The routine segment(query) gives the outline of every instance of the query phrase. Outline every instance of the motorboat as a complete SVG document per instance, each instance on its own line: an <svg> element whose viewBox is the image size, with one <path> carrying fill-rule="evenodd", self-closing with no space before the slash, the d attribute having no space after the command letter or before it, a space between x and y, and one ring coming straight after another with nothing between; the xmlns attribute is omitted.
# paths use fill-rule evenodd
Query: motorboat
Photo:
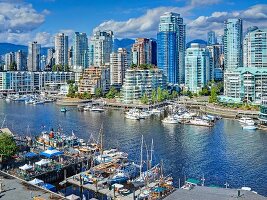
<svg viewBox="0 0 267 200"><path fill-rule="evenodd" d="M35 101L32 99L27 99L29 100L25 100L25 104L33 104Z"/></svg>
<svg viewBox="0 0 267 200"><path fill-rule="evenodd" d="M67 112L67 109L64 107L62 107L60 111L63 112Z"/></svg>
<svg viewBox="0 0 267 200"><path fill-rule="evenodd" d="M208 121L198 118L194 118L195 119L191 119L189 122L190 124L200 126L211 126L211 123Z"/></svg>
<svg viewBox="0 0 267 200"><path fill-rule="evenodd" d="M90 111L91 107L90 105L86 105L86 107L85 105L83 110L86 111Z"/></svg>
<svg viewBox="0 0 267 200"><path fill-rule="evenodd" d="M129 175L122 170L119 170L112 176L111 177L107 182L112 185L116 183L123 183L127 182L128 179L129 181Z"/></svg>
<svg viewBox="0 0 267 200"><path fill-rule="evenodd" d="M251 125L254 125L255 123L251 118L247 117L243 117L238 120L241 124Z"/></svg>
<svg viewBox="0 0 267 200"><path fill-rule="evenodd" d="M90 109L90 110L94 112L104 112L105 110L106 109L99 107L95 107L95 106Z"/></svg>
<svg viewBox="0 0 267 200"><path fill-rule="evenodd" d="M255 130L258 128L256 126L252 125L245 125L241 127L245 130Z"/></svg>
<svg viewBox="0 0 267 200"><path fill-rule="evenodd" d="M157 108L153 108L150 112L151 114L160 115L164 110Z"/></svg>
<svg viewBox="0 0 267 200"><path fill-rule="evenodd" d="M11 100L12 99L8 97L4 100L7 102L10 102Z"/></svg>
<svg viewBox="0 0 267 200"><path fill-rule="evenodd" d="M41 100L37 101L39 100L35 100L33 103L33 105L40 105L44 104L44 101Z"/></svg>
<svg viewBox="0 0 267 200"><path fill-rule="evenodd" d="M125 118L135 120L140 120L141 119L139 115L139 114L130 113L126 113Z"/></svg>
<svg viewBox="0 0 267 200"><path fill-rule="evenodd" d="M162 120L162 123L169 124L178 124L179 123L179 119L178 121L174 116L169 116L165 118Z"/></svg>

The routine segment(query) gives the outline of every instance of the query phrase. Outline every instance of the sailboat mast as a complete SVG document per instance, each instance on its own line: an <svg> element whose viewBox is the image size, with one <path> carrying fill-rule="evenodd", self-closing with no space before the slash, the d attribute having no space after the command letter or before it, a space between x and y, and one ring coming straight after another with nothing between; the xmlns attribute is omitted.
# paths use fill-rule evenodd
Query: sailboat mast
<svg viewBox="0 0 267 200"><path fill-rule="evenodd" d="M143 134L142 136L141 146L140 157L140 178L142 173L143 159Z"/></svg>
<svg viewBox="0 0 267 200"><path fill-rule="evenodd" d="M101 155L103 155L103 123L102 123L100 131L100 145Z"/></svg>
<svg viewBox="0 0 267 200"><path fill-rule="evenodd" d="M153 154L153 147L154 149L153 144L153 137L152 139L151 145L151 149L150 162L150 168L152 168L152 164Z"/></svg>

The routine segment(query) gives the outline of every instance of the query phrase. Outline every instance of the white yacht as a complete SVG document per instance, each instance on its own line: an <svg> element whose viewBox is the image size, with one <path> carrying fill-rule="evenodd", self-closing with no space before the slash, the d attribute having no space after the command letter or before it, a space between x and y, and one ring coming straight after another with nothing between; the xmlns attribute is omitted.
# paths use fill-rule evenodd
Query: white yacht
<svg viewBox="0 0 267 200"><path fill-rule="evenodd" d="M169 124L177 124L180 122L173 116L169 116L165 118L162 120L162 123Z"/></svg>
<svg viewBox="0 0 267 200"><path fill-rule="evenodd" d="M159 115L163 112L165 111L162 109L157 108L153 108L150 112L152 114Z"/></svg>
<svg viewBox="0 0 267 200"><path fill-rule="evenodd" d="M106 109L99 107L95 107L95 106L90 109L90 110L94 112L104 112L105 110Z"/></svg>
<svg viewBox="0 0 267 200"><path fill-rule="evenodd" d="M241 127L245 130L255 130L258 128L256 126L252 125L245 125Z"/></svg>
<svg viewBox="0 0 267 200"><path fill-rule="evenodd" d="M194 118L196 119L191 119L190 122L190 124L194 125L203 126L211 126L211 125L208 121L198 118Z"/></svg>
<svg viewBox="0 0 267 200"><path fill-rule="evenodd" d="M83 110L86 111L90 111L91 107L90 105L86 105Z"/></svg>
<svg viewBox="0 0 267 200"><path fill-rule="evenodd" d="M241 124L250 125L254 125L255 123L251 118L247 117L243 117L238 120Z"/></svg>
<svg viewBox="0 0 267 200"><path fill-rule="evenodd" d="M138 114L130 113L126 113L125 118L135 120L140 120L141 119L139 115Z"/></svg>

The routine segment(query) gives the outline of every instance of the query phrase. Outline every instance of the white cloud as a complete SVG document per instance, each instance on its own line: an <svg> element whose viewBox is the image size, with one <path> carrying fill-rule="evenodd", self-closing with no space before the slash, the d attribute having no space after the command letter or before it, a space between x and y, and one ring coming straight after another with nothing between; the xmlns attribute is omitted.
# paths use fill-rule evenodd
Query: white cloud
<svg viewBox="0 0 267 200"><path fill-rule="evenodd" d="M212 13L208 16L200 16L194 19L191 19L193 11L201 6L215 4L221 2L221 0L204 0L200 1L196 0L192 0L183 7L160 7L146 10L146 13L136 18L131 18L125 21L119 21L111 20L103 22L99 26L94 29L94 31L99 30L113 30L115 34L115 37L123 38L128 37L132 38L141 37L155 37L158 29L159 20L159 16L168 11L180 13L184 19L187 26L187 37L189 40L197 38L206 39L206 35L208 31L213 30L219 34L223 34L223 23L226 19L235 17L236 18L240 18L244 20L244 30L248 27L254 25L258 26L262 28L267 27L267 4L261 4L255 5L250 7L245 10L236 10L229 12L222 11L220 12L217 11Z"/></svg>
<svg viewBox="0 0 267 200"><path fill-rule="evenodd" d="M49 12L48 10L44 10L42 13L38 13L32 6L33 5L21 2L14 3L6 2L0 2L0 32L6 32L6 31L14 33L23 33L31 31L39 27L45 21L45 17Z"/></svg>
<svg viewBox="0 0 267 200"><path fill-rule="evenodd" d="M139 17L135 18L131 18L126 21L118 21L112 20L106 21L102 23L97 27L93 31L100 30L112 30L115 32L115 36L118 37L138 37L146 35L146 37L155 37L155 34L158 27L159 21L159 16L168 11L169 12L186 13L192 9L188 6L189 7L186 6L182 8L174 7L159 7L151 9L148 9L145 14Z"/></svg>
<svg viewBox="0 0 267 200"><path fill-rule="evenodd" d="M223 32L223 23L226 19L231 18L239 18L243 19L243 22L244 30L250 26L257 26L261 28L267 28L267 4L260 4L252 6L245 10L238 10L230 12L215 12L213 13L209 16L200 16L194 20L188 23L187 26L188 31L187 32L191 38L199 38L206 39L206 34L209 30L213 30L217 32L218 34L222 34Z"/></svg>

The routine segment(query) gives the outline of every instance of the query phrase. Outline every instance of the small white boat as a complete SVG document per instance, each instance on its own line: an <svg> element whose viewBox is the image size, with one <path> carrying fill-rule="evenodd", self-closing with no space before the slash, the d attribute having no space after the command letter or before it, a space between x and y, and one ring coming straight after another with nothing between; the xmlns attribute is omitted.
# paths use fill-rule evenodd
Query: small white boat
<svg viewBox="0 0 267 200"><path fill-rule="evenodd" d="M125 116L125 118L135 120L140 120L141 118L137 115L129 113L128 112Z"/></svg>
<svg viewBox="0 0 267 200"><path fill-rule="evenodd" d="M153 114L159 115L165 110L155 108L151 110L150 113Z"/></svg>
<svg viewBox="0 0 267 200"><path fill-rule="evenodd" d="M34 100L32 99L28 99L30 100L25 100L25 104L33 104L34 102Z"/></svg>
<svg viewBox="0 0 267 200"><path fill-rule="evenodd" d="M6 102L10 102L11 100L11 99L7 97L5 100Z"/></svg>
<svg viewBox="0 0 267 200"><path fill-rule="evenodd" d="M44 104L44 101L35 101L34 100L33 105L40 105Z"/></svg>
<svg viewBox="0 0 267 200"><path fill-rule="evenodd" d="M205 120L198 118L197 118L190 120L190 122L189 123L193 125L202 126L211 126L211 123Z"/></svg>
<svg viewBox="0 0 267 200"><path fill-rule="evenodd" d="M90 105L86 105L83 110L86 111L90 111L91 107Z"/></svg>
<svg viewBox="0 0 267 200"><path fill-rule="evenodd" d="M179 123L179 119L178 121L174 116L169 116L165 118L162 120L162 123L169 124L178 124Z"/></svg>
<svg viewBox="0 0 267 200"><path fill-rule="evenodd" d="M255 130L258 128L256 126L252 125L245 125L241 127L245 130Z"/></svg>
<svg viewBox="0 0 267 200"><path fill-rule="evenodd" d="M243 117L238 120L241 124L251 125L254 125L255 123L251 118L247 117Z"/></svg>
<svg viewBox="0 0 267 200"><path fill-rule="evenodd" d="M94 112L104 112L105 110L106 109L99 107L95 107L95 106L90 109L90 110Z"/></svg>

